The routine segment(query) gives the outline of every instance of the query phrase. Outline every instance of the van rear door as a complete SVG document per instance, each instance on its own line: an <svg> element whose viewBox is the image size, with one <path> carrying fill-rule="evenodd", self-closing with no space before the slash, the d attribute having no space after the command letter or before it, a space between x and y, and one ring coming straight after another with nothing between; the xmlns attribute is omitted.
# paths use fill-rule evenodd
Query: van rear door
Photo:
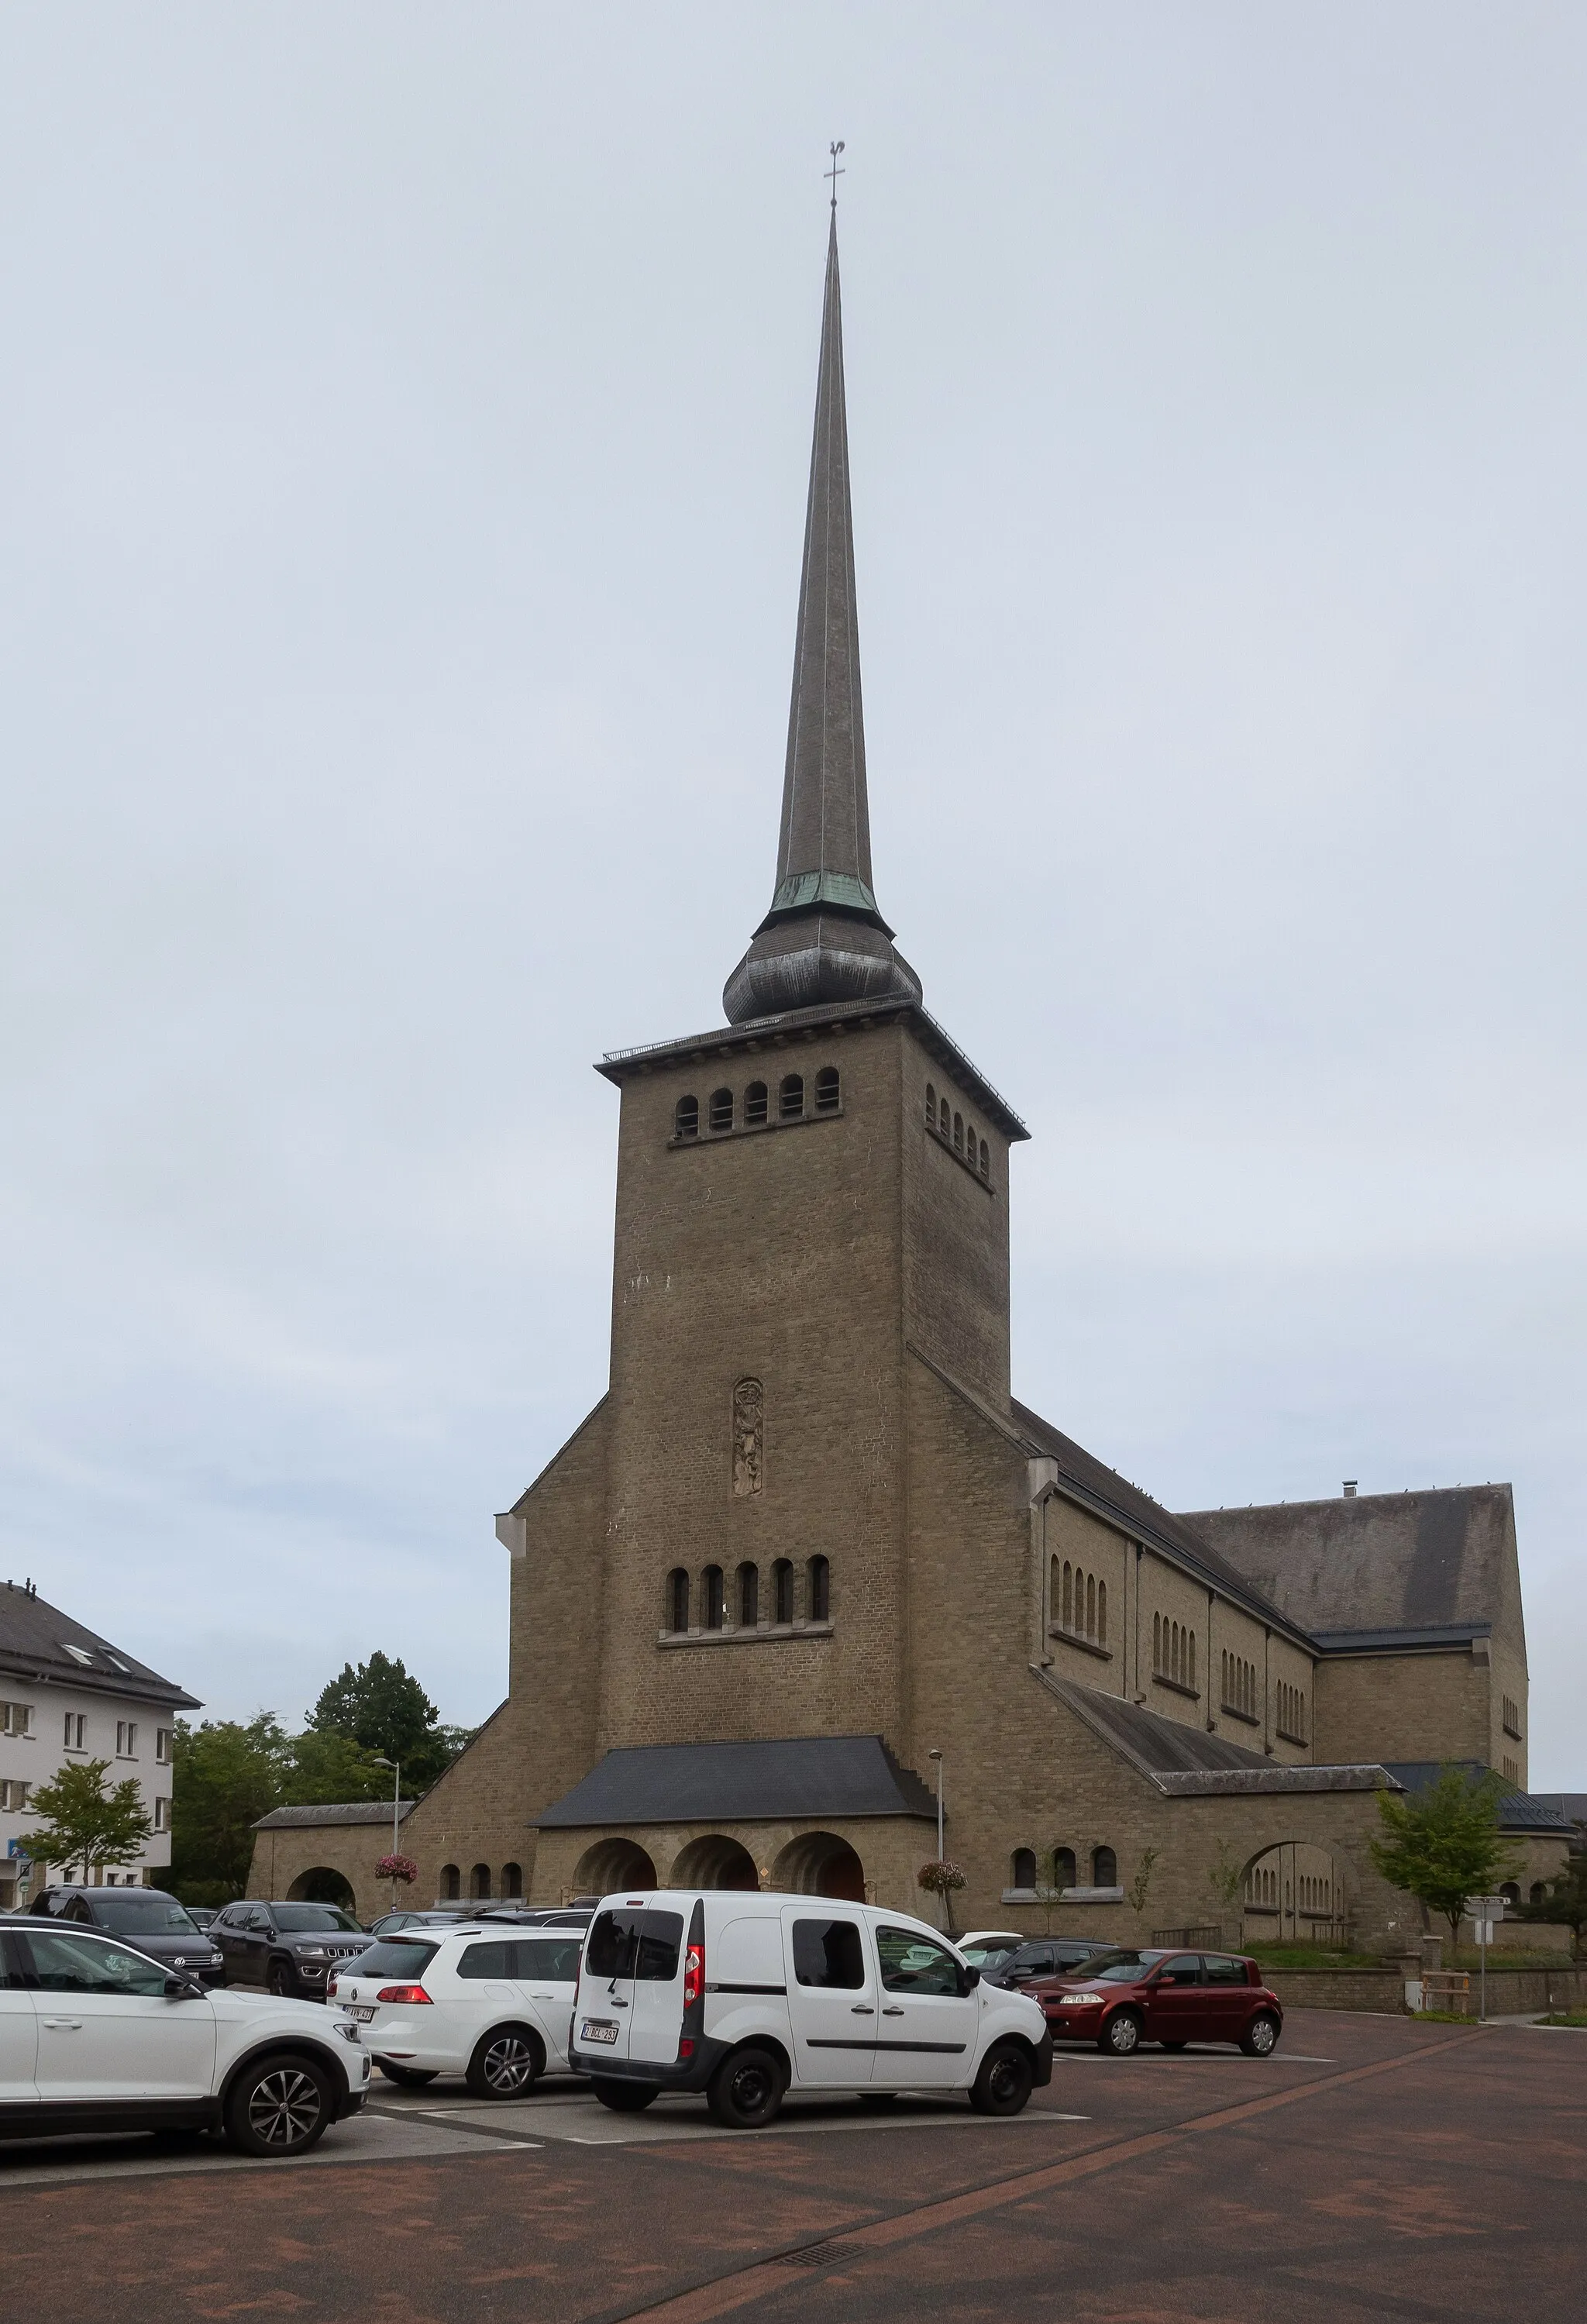
<svg viewBox="0 0 1587 2324"><path fill-rule="evenodd" d="M669 2065L677 2063L683 2017L683 1914L678 1911L650 1906L632 1915L638 1922L631 1992L629 2057L632 2060Z"/></svg>
<svg viewBox="0 0 1587 2324"><path fill-rule="evenodd" d="M859 1914L813 1898L808 1905L782 1908L783 1940L796 2080L802 2085L839 2086L871 2082L877 2035L877 1993L872 1957Z"/></svg>
<svg viewBox="0 0 1587 2324"><path fill-rule="evenodd" d="M573 2040L592 2071L598 2071L601 2058L629 2059L634 1959L637 1949L639 1909L630 1907L598 1912L589 1928L580 1975Z"/></svg>

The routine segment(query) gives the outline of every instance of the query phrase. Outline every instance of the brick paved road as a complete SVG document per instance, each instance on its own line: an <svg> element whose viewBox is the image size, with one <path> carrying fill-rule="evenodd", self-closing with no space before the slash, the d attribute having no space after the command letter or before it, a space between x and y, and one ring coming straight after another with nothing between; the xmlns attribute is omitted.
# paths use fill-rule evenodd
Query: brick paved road
<svg viewBox="0 0 1587 2324"><path fill-rule="evenodd" d="M666 2102L640 2118L610 2117L575 2090L550 2089L521 2107L477 2108L459 2090L381 2094L375 2116L345 2127L300 2165L247 2166L208 2151L154 2152L146 2141L0 2150L5 2254L42 2324L98 2310L178 2323L246 2316L320 2324L586 2324L632 2316L679 2324L738 2314L759 2324L892 2324L914 2318L1112 2324L1318 2324L1355 2318L1577 2324L1587 2281L1587 2036L1514 2027L1475 2031L1296 2012L1275 2061L1215 2052L1122 2061L1061 2054L1052 2088L1016 2123L985 2124L959 2107L925 2105L877 2119L845 2103L789 2109L787 2131L756 2137L711 2134L697 2106Z"/></svg>

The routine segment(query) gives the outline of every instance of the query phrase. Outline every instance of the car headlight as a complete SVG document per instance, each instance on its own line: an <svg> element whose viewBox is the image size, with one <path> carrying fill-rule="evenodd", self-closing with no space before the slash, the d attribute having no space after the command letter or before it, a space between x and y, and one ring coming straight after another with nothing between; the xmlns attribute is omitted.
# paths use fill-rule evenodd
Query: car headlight
<svg viewBox="0 0 1587 2324"><path fill-rule="evenodd" d="M327 1949L323 1947L312 1946L300 1948L298 1958L304 1960L324 1960L329 1958Z"/></svg>
<svg viewBox="0 0 1587 2324"><path fill-rule="evenodd" d="M1056 1997L1057 2005L1061 2006L1103 2006L1105 1997L1099 1993L1089 1993L1083 1992Z"/></svg>

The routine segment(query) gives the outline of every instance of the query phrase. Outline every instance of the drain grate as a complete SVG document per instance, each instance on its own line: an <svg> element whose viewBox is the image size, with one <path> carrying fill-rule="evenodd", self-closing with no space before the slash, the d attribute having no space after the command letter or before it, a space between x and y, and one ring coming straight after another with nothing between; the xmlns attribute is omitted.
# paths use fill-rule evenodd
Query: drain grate
<svg viewBox="0 0 1587 2324"><path fill-rule="evenodd" d="M776 2264L800 2267L814 2267L829 2264L843 2255L843 2246L835 2241L828 2240L780 2255Z"/></svg>

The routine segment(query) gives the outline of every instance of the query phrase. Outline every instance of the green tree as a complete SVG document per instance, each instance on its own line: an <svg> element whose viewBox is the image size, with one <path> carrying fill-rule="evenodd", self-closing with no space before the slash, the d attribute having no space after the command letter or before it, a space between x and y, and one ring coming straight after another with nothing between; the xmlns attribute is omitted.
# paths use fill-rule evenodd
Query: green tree
<svg viewBox="0 0 1587 2324"><path fill-rule="evenodd" d="M1520 1870L1519 1858L1499 1830L1498 1811L1507 1787L1490 1769L1475 1778L1458 1763L1444 1766L1435 1783L1422 1792L1407 1794L1379 1793L1378 1803L1385 1836L1370 1843L1373 1863L1385 1878L1448 1922L1453 1949L1468 1897L1494 1892L1499 1881Z"/></svg>
<svg viewBox="0 0 1587 2324"><path fill-rule="evenodd" d="M375 1755L335 1729L309 1729L288 1740L282 1756L282 1783L278 1805L300 1805L376 1800L392 1796L393 1778L390 1771L375 1763Z"/></svg>
<svg viewBox="0 0 1587 2324"><path fill-rule="evenodd" d="M260 1711L251 1722L204 1721L197 1729L179 1720L174 1734L171 1884L176 1893L190 1903L220 1904L244 1895L254 1847L253 1823L281 1802L286 1757L291 1742L273 1713Z"/></svg>
<svg viewBox="0 0 1587 2324"><path fill-rule="evenodd" d="M110 1761L102 1758L63 1766L51 1783L35 1787L29 1804L45 1821L21 1838L19 1848L37 1862L67 1869L80 1862L85 1884L92 1879L92 1868L115 1868L138 1860L152 1828L136 1780L130 1778L106 1789Z"/></svg>
<svg viewBox="0 0 1587 2324"><path fill-rule="evenodd" d="M468 1731L440 1727L437 1708L401 1662L377 1650L355 1668L350 1664L324 1689L309 1718L309 1728L318 1732L336 1731L370 1753L379 1753L401 1765L404 1791L412 1794L429 1786L451 1762L468 1738Z"/></svg>
<svg viewBox="0 0 1587 2324"><path fill-rule="evenodd" d="M1540 1902L1514 1908L1518 1918L1565 1926L1572 1932L1573 1955L1582 1953L1583 1932L1587 1930L1587 1852L1573 1852L1563 1872L1555 1877Z"/></svg>

